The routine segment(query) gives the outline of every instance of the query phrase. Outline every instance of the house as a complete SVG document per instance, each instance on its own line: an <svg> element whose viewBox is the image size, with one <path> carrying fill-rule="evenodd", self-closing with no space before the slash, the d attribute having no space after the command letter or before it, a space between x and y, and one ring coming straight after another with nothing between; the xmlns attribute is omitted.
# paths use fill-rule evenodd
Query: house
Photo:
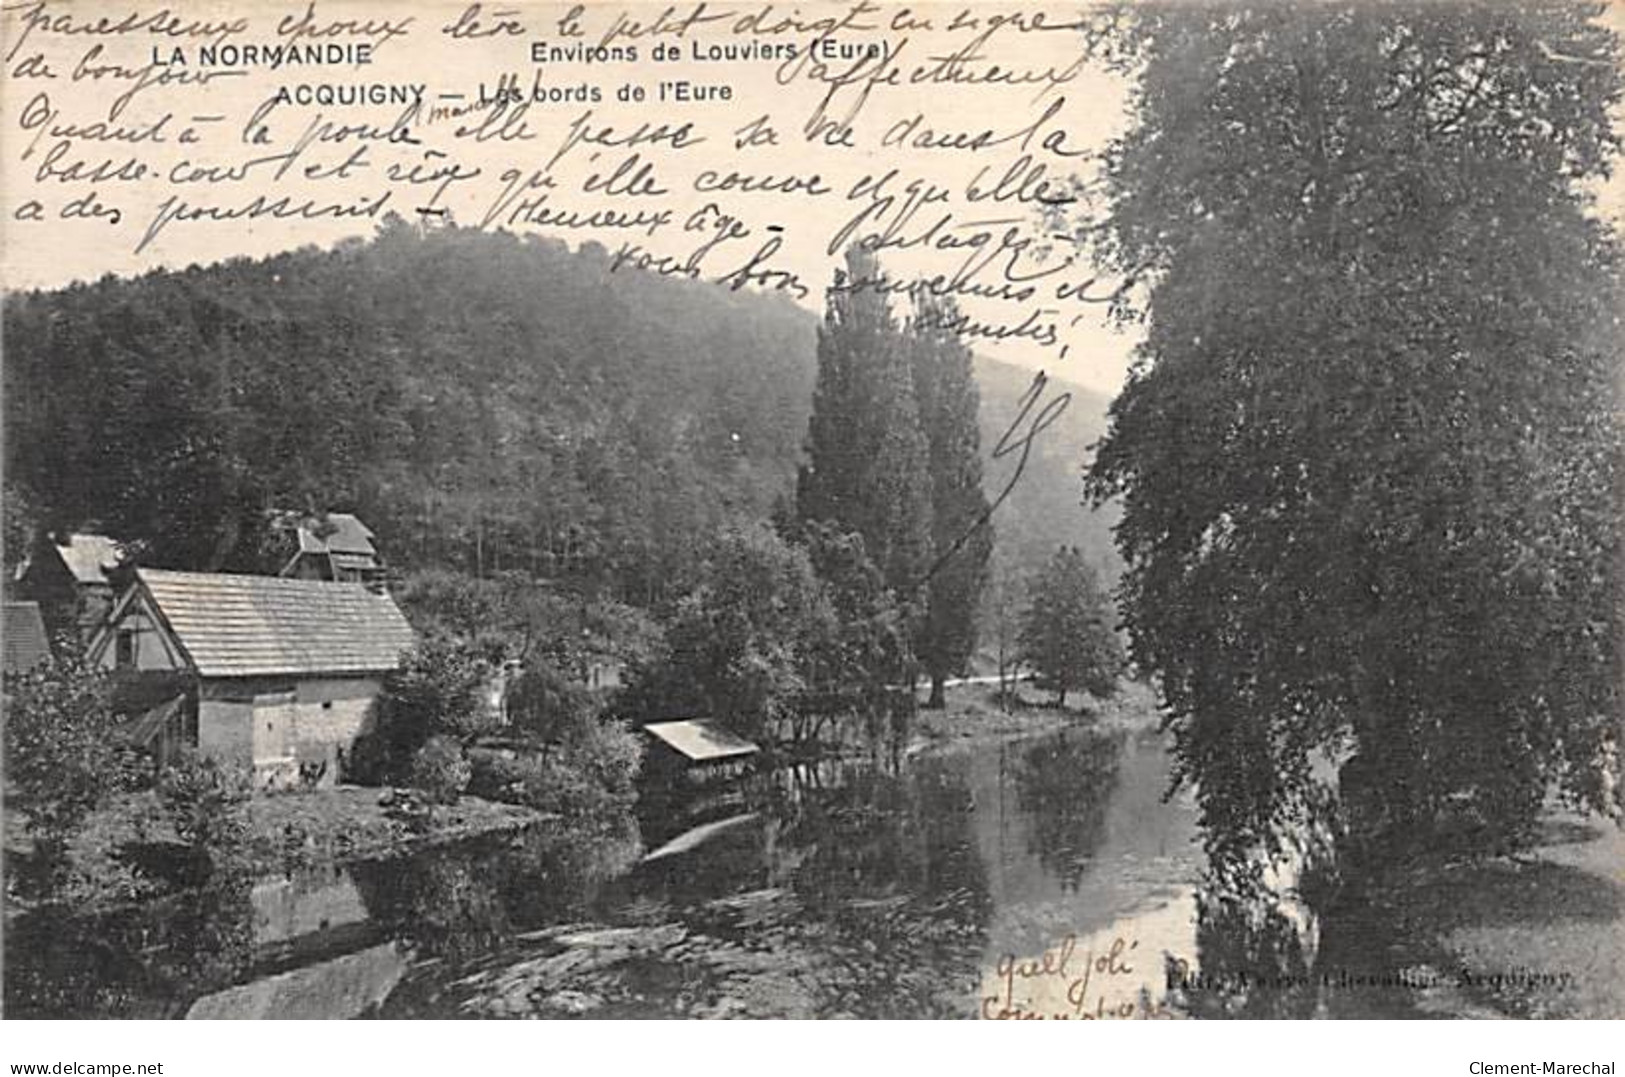
<svg viewBox="0 0 1625 1077"><path fill-rule="evenodd" d="M86 641L98 630L113 605L118 587L118 574L126 562L125 552L117 541L105 535L73 533L64 537L50 537L38 544L19 573L17 581L18 591L23 597L38 602L47 625L54 632L72 631Z"/></svg>
<svg viewBox="0 0 1625 1077"><path fill-rule="evenodd" d="M626 684L626 663L613 655L589 654L583 662L582 681L590 690L607 691L618 689Z"/></svg>
<svg viewBox="0 0 1625 1077"><path fill-rule="evenodd" d="M0 648L3 652L3 668L6 673L28 672L50 659L50 650L46 631L39 605L34 602L4 602L3 617L0 621Z"/></svg>
<svg viewBox="0 0 1625 1077"><path fill-rule="evenodd" d="M329 786L337 779L339 764L361 730L384 677L414 642L413 631L392 599L361 584L271 577L180 572L141 568L88 650L91 662L116 673L124 706L164 714L162 736L195 745L203 755L252 769L257 788L277 788L307 781Z"/></svg>
<svg viewBox="0 0 1625 1077"><path fill-rule="evenodd" d="M383 579L384 570L373 542L374 533L353 514L329 513L319 517L310 517L300 522L296 529L297 549L279 573L284 577L311 580L370 583Z"/></svg>

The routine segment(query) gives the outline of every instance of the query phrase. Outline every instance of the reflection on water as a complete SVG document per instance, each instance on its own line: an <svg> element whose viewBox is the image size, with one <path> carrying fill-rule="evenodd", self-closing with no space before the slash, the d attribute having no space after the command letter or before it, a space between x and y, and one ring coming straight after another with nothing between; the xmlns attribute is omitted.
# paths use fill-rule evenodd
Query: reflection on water
<svg viewBox="0 0 1625 1077"><path fill-rule="evenodd" d="M316 961L281 973L269 974L201 997L187 1010L187 1019L323 1019L358 1016L378 1008L393 991L409 965L404 947L394 942L384 942L358 951Z"/></svg>
<svg viewBox="0 0 1625 1077"><path fill-rule="evenodd" d="M1047 873L1059 879L1064 890L1075 891L1104 835L1108 806L1118 784L1122 737L1062 737L1018 746L1012 769L1017 801L1023 818L1029 821L1029 849L1036 854Z"/></svg>
<svg viewBox="0 0 1625 1077"><path fill-rule="evenodd" d="M1181 997L1192 1016L1278 1019L1310 1017L1315 1011L1317 994L1310 976L1311 968L1299 926L1283 909L1270 904L1215 899L1205 895L1198 903L1198 950L1201 968L1180 967L1177 971L1185 988Z"/></svg>
<svg viewBox="0 0 1625 1077"><path fill-rule="evenodd" d="M233 982L251 968L254 945L251 880L233 876L200 890L188 891L136 908L83 917L71 908L52 907L15 919L5 930L4 994L7 1017L101 1016L147 1018L178 1016L198 993Z"/></svg>
<svg viewBox="0 0 1625 1077"><path fill-rule="evenodd" d="M759 774L717 824L683 838L684 819L643 819L664 850L646 861L635 824L592 835L542 831L451 846L393 860L307 870L285 878L231 881L135 909L88 918L52 910L20 918L5 935L8 1014L231 1017L666 1016L1300 1016L1353 1011L1313 985L1316 956L1299 921L1280 910L1196 900L1201 854L1190 797L1163 800L1169 769L1161 741L1072 730L1039 738L979 744L889 767L829 762ZM1346 962L1369 934L1357 925L1329 935L1318 956Z"/></svg>
<svg viewBox="0 0 1625 1077"><path fill-rule="evenodd" d="M981 966L980 1005L983 1016L1067 1018L1164 1015L1168 958L1194 961L1194 906L1190 895L1200 869L1194 810L1187 796L1164 802L1169 767L1160 739L1113 739L1071 733L1034 742L1007 745L1000 754L976 762L981 786L1002 799L981 837L982 854L996 862L994 913ZM1068 771L1081 777L1069 785Z"/></svg>

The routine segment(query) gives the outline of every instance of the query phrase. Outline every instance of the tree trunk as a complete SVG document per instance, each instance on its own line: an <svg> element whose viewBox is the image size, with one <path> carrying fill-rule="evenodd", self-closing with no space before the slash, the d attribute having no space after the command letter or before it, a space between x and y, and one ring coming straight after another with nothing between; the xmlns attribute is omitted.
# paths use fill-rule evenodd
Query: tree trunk
<svg viewBox="0 0 1625 1077"><path fill-rule="evenodd" d="M1056 704L1057 709L1064 709L1067 691L1067 688L1063 686L1058 689L1058 696Z"/></svg>
<svg viewBox="0 0 1625 1077"><path fill-rule="evenodd" d="M933 672L930 677L931 685L929 697L925 705L926 709L939 710L945 709L945 675Z"/></svg>

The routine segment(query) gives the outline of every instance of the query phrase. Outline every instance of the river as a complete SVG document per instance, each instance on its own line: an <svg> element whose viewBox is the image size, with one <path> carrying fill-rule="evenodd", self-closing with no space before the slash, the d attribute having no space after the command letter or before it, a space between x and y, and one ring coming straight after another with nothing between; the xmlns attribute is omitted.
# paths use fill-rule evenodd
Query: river
<svg viewBox="0 0 1625 1077"><path fill-rule="evenodd" d="M760 776L718 824L684 837L680 821L655 818L613 835L536 833L441 847L396 860L310 868L205 895L190 895L115 921L36 923L8 942L8 993L13 1015L92 1012L188 1017L1070 1017L1172 1016L1166 973L1172 961L1196 968L1195 885L1201 862L1193 805L1185 794L1165 802L1169 763L1161 739L1074 730L923 753L895 767L849 763L783 769Z"/></svg>

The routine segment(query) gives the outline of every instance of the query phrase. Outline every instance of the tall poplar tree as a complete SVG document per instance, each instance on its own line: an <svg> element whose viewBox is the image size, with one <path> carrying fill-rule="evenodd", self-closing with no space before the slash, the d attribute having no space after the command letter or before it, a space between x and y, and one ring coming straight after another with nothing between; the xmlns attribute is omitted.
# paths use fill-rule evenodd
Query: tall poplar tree
<svg viewBox="0 0 1625 1077"><path fill-rule="evenodd" d="M928 446L932 512L932 561L925 587L926 612L918 651L932 685L927 707L943 707L945 679L962 672L977 642L977 623L994 537L982 484L982 461L978 423L979 393L973 372L973 354L954 329L958 312L952 299L918 293L908 334L916 399Z"/></svg>
<svg viewBox="0 0 1625 1077"><path fill-rule="evenodd" d="M862 536L867 552L899 599L923 614L923 597L917 594L931 560L931 481L928 469L928 443L920 421L909 354L904 337L884 295L860 283L879 278L873 254L854 245L846 254L847 271L837 273L817 342L818 368L806 446L808 459L797 475L797 512L803 520L831 523Z"/></svg>

